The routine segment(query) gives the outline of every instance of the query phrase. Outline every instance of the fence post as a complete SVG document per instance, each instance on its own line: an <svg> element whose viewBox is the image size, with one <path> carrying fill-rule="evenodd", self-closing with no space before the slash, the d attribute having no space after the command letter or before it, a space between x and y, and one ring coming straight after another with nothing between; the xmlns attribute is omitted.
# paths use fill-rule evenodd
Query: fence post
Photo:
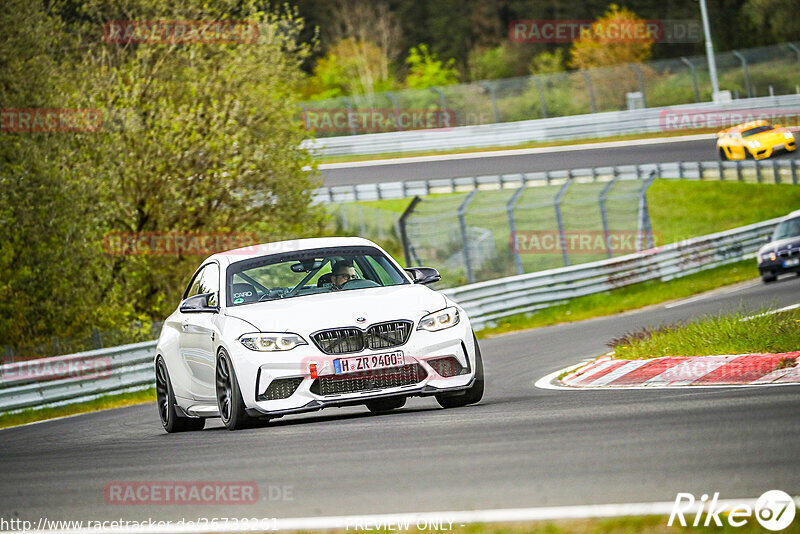
<svg viewBox="0 0 800 534"><path fill-rule="evenodd" d="M680 59L683 63L689 67L692 78L693 90L694 92L695 102L700 102L700 99L698 83L696 69L695 65L688 59L685 57L681 57Z"/></svg>
<svg viewBox="0 0 800 534"><path fill-rule="evenodd" d="M358 207L358 211L360 222L360 230L361 234L360 235L361 237L365 237L367 232L366 231L366 225L363 211L363 207L360 203L357 207Z"/></svg>
<svg viewBox="0 0 800 534"><path fill-rule="evenodd" d="M446 109L447 105L446 100L444 94L439 87L433 87L429 89L434 92L439 96L440 106L440 110L442 111Z"/></svg>
<svg viewBox="0 0 800 534"><path fill-rule="evenodd" d="M792 183L796 185L798 184L797 169L797 160L793 159L789 161L791 162L791 163Z"/></svg>
<svg viewBox="0 0 800 534"><path fill-rule="evenodd" d="M548 118L548 113L547 108L544 91L544 86L542 81L539 76L532 76L537 86L539 97L543 118Z"/></svg>
<svg viewBox="0 0 800 534"><path fill-rule="evenodd" d="M495 124L500 122L500 115L496 100L496 96L495 92L496 90L495 85L487 81L478 83L480 86L485 88L489 94L491 102Z"/></svg>
<svg viewBox="0 0 800 534"><path fill-rule="evenodd" d="M601 191L598 197L598 202L600 210L605 245L608 259L613 257L613 252L610 245L610 231L608 222L606 202L608 195L616 182L618 181L619 177L618 171L616 167L614 167L614 174L611 181L608 182Z"/></svg>
<svg viewBox="0 0 800 534"><path fill-rule="evenodd" d="M717 164L718 166L719 181L725 181L723 164L721 160L718 160Z"/></svg>
<svg viewBox="0 0 800 534"><path fill-rule="evenodd" d="M642 235L644 237L647 248L653 248L654 244L648 204L646 196L647 191L656 178L655 171L652 171L639 191L639 207L637 247L637 251L643 250L642 245Z"/></svg>
<svg viewBox="0 0 800 534"><path fill-rule="evenodd" d="M561 202L569 187L572 183L572 179L570 177L562 186L554 198L554 205L559 235L561 243L562 255L564 266L568 266L570 265L564 224L561 209Z"/></svg>
<svg viewBox="0 0 800 534"><path fill-rule="evenodd" d="M478 189L473 189L461 204L458 209L458 217L462 240L463 254L465 264L468 283L474 283L474 276L472 270L469 251L469 240L467 234L467 228L465 218L466 210L471 202L478 193Z"/></svg>
<svg viewBox="0 0 800 534"><path fill-rule="evenodd" d="M772 158L772 163L773 179L775 184L780 184L781 180L777 162L777 160L773 159Z"/></svg>
<svg viewBox="0 0 800 534"><path fill-rule="evenodd" d="M411 267L412 265L411 261L410 246L407 234L406 223L407 218L412 214L417 205L421 200L420 196L415 196L399 218L398 223L401 242L403 247L404 257L406 267Z"/></svg>
<svg viewBox="0 0 800 534"><path fill-rule="evenodd" d="M514 210L516 204L521 197L526 187L526 185L523 178L522 185L517 189L507 203L506 208L510 233L510 238L517 274L524 274L520 251L518 247L518 242L516 234L517 230L516 227Z"/></svg>
<svg viewBox="0 0 800 534"><path fill-rule="evenodd" d="M96 328L92 328L91 336L93 345L95 349L103 348L102 339L100 331Z"/></svg>
<svg viewBox="0 0 800 534"><path fill-rule="evenodd" d="M682 160L677 162L678 166L678 176L680 180L684 179L683 164Z"/></svg>
<svg viewBox="0 0 800 534"><path fill-rule="evenodd" d="M642 97L643 107L647 108L646 92L643 73L639 65L634 63L629 63L630 68L635 72Z"/></svg>
<svg viewBox="0 0 800 534"><path fill-rule="evenodd" d="M744 77L745 82L745 86L748 98L752 98L754 95L754 91L751 84L748 65L746 58L742 54L735 50L732 50L732 54L739 59L742 65L742 69Z"/></svg>
<svg viewBox="0 0 800 534"><path fill-rule="evenodd" d="M579 71L584 78L586 82L588 94L590 98L590 104L592 113L597 113L597 108L593 89L593 85L589 73L585 70Z"/></svg>
<svg viewBox="0 0 800 534"><path fill-rule="evenodd" d="M798 67L800 70L800 48L799 48L794 44L790 42L786 43L795 53L797 55Z"/></svg>
<svg viewBox="0 0 800 534"><path fill-rule="evenodd" d="M762 168L760 164L762 162L759 160L755 160L754 162L756 170L757 183L762 183L763 179L762 174Z"/></svg>
<svg viewBox="0 0 800 534"><path fill-rule="evenodd" d="M397 131L402 131L403 129L401 124L400 117L399 104L396 95L390 91L385 92L385 93L392 103L393 109Z"/></svg>
<svg viewBox="0 0 800 534"><path fill-rule="evenodd" d="M344 103L346 107L347 111L347 119L350 126L350 135L358 135L354 125L354 121L351 121L352 105L350 99L346 97L342 97L341 99Z"/></svg>
<svg viewBox="0 0 800 534"><path fill-rule="evenodd" d="M736 160L737 178L738 182L743 182L744 180L742 172L742 167L741 162L740 160Z"/></svg>

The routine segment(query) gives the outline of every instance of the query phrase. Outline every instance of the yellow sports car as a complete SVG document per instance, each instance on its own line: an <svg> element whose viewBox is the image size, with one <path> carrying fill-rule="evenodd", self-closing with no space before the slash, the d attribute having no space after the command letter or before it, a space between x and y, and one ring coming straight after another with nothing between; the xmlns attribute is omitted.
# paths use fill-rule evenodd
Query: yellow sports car
<svg viewBox="0 0 800 534"><path fill-rule="evenodd" d="M791 131L778 125L773 125L764 119L741 124L718 132L717 149L721 159L738 160L743 160L749 157L756 159L765 159L780 151L794 151L796 147L794 136Z"/></svg>

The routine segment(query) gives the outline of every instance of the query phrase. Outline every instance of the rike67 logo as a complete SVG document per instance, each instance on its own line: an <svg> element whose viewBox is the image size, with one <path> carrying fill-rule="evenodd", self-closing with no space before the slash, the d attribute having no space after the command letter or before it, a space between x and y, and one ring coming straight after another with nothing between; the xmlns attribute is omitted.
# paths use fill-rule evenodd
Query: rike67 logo
<svg viewBox="0 0 800 534"><path fill-rule="evenodd" d="M792 497L781 490L771 490L764 493L759 497L754 506L746 503L739 503L728 501L719 503L719 492L715 493L709 502L707 494L702 495L698 502L691 493L678 493L671 512L667 525L672 527L677 518L678 525L686 527L688 523L695 527L713 525L721 528L725 519L731 527L740 527L745 525L754 518L765 529L772 531L779 531L788 527L794 519L796 512L796 506Z"/></svg>

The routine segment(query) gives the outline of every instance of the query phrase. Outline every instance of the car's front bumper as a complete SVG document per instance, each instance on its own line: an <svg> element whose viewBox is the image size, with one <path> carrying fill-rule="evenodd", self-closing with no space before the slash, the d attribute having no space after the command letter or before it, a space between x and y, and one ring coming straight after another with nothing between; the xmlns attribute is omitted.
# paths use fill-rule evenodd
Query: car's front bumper
<svg viewBox="0 0 800 534"><path fill-rule="evenodd" d="M363 404L373 399L397 396L424 396L467 389L473 384L475 377L475 348L469 321L462 318L462 322L454 327L437 332L415 330L403 346L378 350L365 350L357 354L339 355L325 355L312 344L297 347L291 351L267 353L251 351L243 347L230 347L242 395L247 411L252 415L276 417L288 414L318 410L327 407ZM394 387L368 386L357 391L329 394L320 387L319 380L346 380L350 375L333 375L334 359L353 356L367 356L390 353L401 350L408 366L417 365L420 372L402 384ZM293 378L300 382L288 397L271 400L257 400L274 382ZM441 376L429 362L446 357L455 358L460 375ZM310 364L315 364L318 371L318 377L311 377ZM375 373L393 372L387 369ZM360 376L371 376L369 372Z"/></svg>
<svg viewBox="0 0 800 534"><path fill-rule="evenodd" d="M784 152L793 152L796 148L795 140L788 140L784 143L771 146L766 146L758 148L752 148L748 147L748 150L753 158L757 160L768 158L776 154Z"/></svg>
<svg viewBox="0 0 800 534"><path fill-rule="evenodd" d="M793 257L778 257L775 261L767 259L758 264L758 268L761 276L775 276L786 273L800 272L800 260L797 255Z"/></svg>

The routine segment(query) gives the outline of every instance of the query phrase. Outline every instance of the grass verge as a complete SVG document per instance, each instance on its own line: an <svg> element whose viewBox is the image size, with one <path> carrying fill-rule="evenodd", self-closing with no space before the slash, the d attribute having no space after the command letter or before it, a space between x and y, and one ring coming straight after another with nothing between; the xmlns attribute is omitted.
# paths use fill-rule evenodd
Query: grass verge
<svg viewBox="0 0 800 534"><path fill-rule="evenodd" d="M156 400L155 387L145 390L104 396L90 401L51 408L35 409L28 409L16 413L0 415L0 428L16 426L37 421L102 410L152 402Z"/></svg>
<svg viewBox="0 0 800 534"><path fill-rule="evenodd" d="M707 316L687 324L677 324L660 327L655 329L647 328L625 335L609 344L615 352L614 357L622 359L642 359L669 356L696 356L759 353L780 353L800 350L800 310L796 309L777 313L760 313L755 315L740 312L721 316Z"/></svg>
<svg viewBox="0 0 800 534"><path fill-rule="evenodd" d="M516 315L500 319L493 325L478 331L476 336L483 338L504 333L603 316L607 316L701 293L727 285L750 280L758 276L754 260L744 260L672 280L666 283L656 280L639 283L613 290L577 298L563 304L550 307L537 312Z"/></svg>
<svg viewBox="0 0 800 534"><path fill-rule="evenodd" d="M411 157L498 151L518 149L577 145L616 141L687 136L706 133L716 133L718 129L704 129L680 130L673 131L622 135L583 139L578 139L551 141L544 142L540 141L532 141L513 145L482 147L475 147L438 151L429 150L425 151L389 153L343 156L321 156L314 159L318 163L335 163L378 160ZM712 151L708 159L716 158L716 153ZM324 142L325 138L320 138L319 142Z"/></svg>

